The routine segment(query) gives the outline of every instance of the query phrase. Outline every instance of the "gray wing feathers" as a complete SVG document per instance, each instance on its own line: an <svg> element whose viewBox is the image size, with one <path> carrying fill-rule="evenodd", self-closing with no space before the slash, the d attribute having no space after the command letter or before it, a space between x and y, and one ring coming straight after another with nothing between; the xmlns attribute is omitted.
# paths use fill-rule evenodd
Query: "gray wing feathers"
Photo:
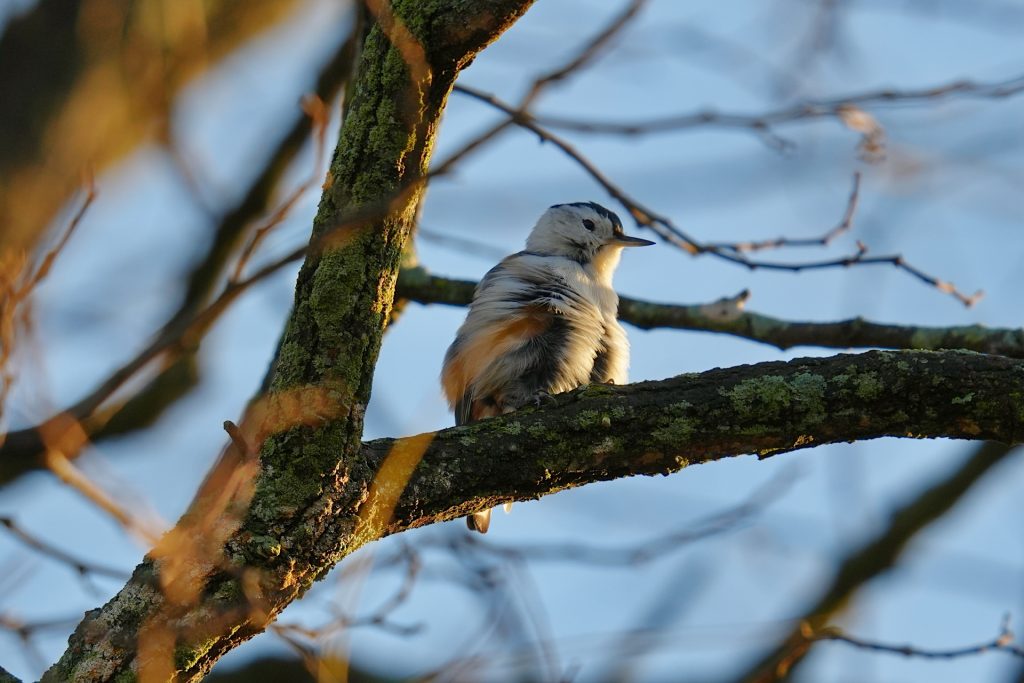
<svg viewBox="0 0 1024 683"><path fill-rule="evenodd" d="M442 379L458 425L520 408L540 392L561 393L592 381L624 383L628 345L612 311L610 325L605 309L618 302L612 291L598 288L584 276L579 264L565 259L522 252L506 258L484 276L477 288L467 316L447 354ZM470 529L486 533L491 515L489 510L466 517Z"/></svg>

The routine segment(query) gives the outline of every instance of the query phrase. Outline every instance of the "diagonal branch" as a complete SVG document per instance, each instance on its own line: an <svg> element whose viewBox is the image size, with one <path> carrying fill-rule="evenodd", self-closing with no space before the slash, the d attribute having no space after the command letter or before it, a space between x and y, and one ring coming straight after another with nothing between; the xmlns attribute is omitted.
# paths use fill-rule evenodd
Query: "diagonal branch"
<svg viewBox="0 0 1024 683"><path fill-rule="evenodd" d="M863 586L896 564L905 549L917 533L950 511L980 479L1006 459L1014 450L1001 443L984 443L960 467L920 493L892 514L888 526L880 533L849 553L839 565L831 582L812 606L807 609L798 626L782 636L779 645L736 679L745 683L769 683L786 678L804 659L813 645L820 640L843 640L857 645L856 641L824 626L831 618L844 609ZM968 648L941 653L933 652L927 656L936 657L958 656L972 650L980 652L982 648ZM866 646L876 649L886 649L872 644ZM1002 636L986 647L992 647Z"/></svg>
<svg viewBox="0 0 1024 683"><path fill-rule="evenodd" d="M317 249L299 251L307 257L297 278L295 303L273 365L270 395L252 403L240 424L241 437L228 446L189 511L137 569L125 587L102 608L89 612L72 636L64 656L43 676L43 681L149 679L195 681L203 677L221 656L261 631L287 606L347 553L373 537L373 519L363 520L361 509L368 495L385 502L392 492L388 480L372 487L373 473L360 458L363 417L402 254L414 220L443 108L458 72L527 10L532 0L451 0L435 3L397 0L373 3L375 22L365 34L352 93L312 232ZM259 450L259 459L241 457L239 442ZM336 231L335 227L355 221L350 230ZM373 210L386 202L386 213Z"/></svg>

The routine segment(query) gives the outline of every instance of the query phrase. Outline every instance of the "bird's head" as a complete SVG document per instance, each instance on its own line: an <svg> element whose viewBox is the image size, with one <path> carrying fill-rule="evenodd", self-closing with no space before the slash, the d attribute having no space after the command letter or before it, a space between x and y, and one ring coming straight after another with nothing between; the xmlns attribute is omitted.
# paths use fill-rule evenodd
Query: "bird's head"
<svg viewBox="0 0 1024 683"><path fill-rule="evenodd" d="M626 235L619 217L613 212L593 201L551 206L541 217L529 236L526 245L527 251L547 255L568 257L584 265L592 264L599 273L609 277L617 264L623 247L653 245L651 241Z"/></svg>

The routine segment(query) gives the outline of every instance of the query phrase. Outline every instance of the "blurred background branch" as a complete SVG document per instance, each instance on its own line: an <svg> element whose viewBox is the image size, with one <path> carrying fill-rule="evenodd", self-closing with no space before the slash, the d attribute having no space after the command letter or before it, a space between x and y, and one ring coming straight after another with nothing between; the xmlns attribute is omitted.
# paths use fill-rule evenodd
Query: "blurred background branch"
<svg viewBox="0 0 1024 683"><path fill-rule="evenodd" d="M86 168L99 171L136 148L144 139L170 140L170 107L178 90L227 55L241 43L278 22L296 6L294 0L255 0L241 4L227 0L168 2L153 0L127 3L104 0L42 0L10 22L0 39L0 90L6 94L0 104L0 178L0 224L4 225L2 246L24 249L35 243Z"/></svg>

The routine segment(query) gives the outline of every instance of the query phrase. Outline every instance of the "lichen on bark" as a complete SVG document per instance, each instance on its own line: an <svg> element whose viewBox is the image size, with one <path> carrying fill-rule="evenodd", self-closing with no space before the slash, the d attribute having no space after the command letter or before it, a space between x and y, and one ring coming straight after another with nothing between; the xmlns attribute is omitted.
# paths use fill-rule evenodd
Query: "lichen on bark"
<svg viewBox="0 0 1024 683"><path fill-rule="evenodd" d="M248 515L224 546L224 562L201 578L207 588L194 604L174 604L160 591L161 562L144 563L121 592L103 607L88 614L71 637L68 650L43 680L129 680L139 672L139 633L148 628L169 627L176 643L172 667L178 680L198 680L222 654L253 635L352 548L359 508L375 472L361 457L362 420L383 331L391 306L401 253L410 231L441 112L459 69L524 13L533 0L437 0L427 3L397 0L376 5L379 20L366 35L352 94L313 228L318 247L310 252L297 279L295 300L263 407L278 400L278 427L259 446L260 469ZM256 571L259 610L224 599L220 587ZM424 64L408 62L410 41L424 58Z"/></svg>

